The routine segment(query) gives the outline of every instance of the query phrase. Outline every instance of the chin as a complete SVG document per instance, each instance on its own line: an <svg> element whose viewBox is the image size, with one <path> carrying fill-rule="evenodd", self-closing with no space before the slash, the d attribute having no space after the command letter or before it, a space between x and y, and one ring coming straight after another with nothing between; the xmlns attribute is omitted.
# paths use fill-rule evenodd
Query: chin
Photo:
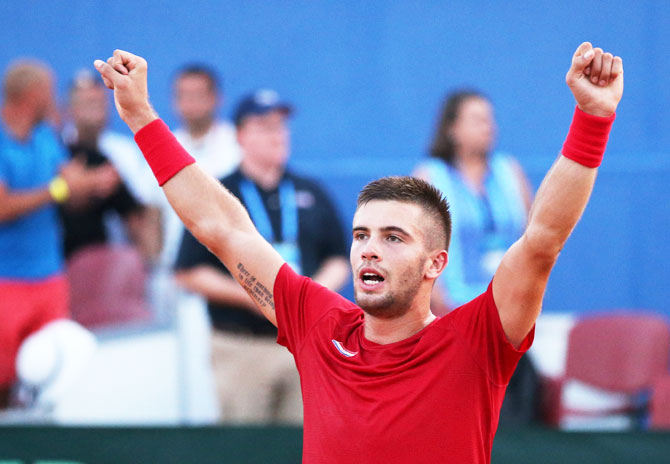
<svg viewBox="0 0 670 464"><path fill-rule="evenodd" d="M395 298L391 295L387 294L383 295L360 295L358 291L354 291L354 297L357 304L365 313L378 318L387 319L392 319L404 315L407 311L408 307L407 305L397 304Z"/></svg>

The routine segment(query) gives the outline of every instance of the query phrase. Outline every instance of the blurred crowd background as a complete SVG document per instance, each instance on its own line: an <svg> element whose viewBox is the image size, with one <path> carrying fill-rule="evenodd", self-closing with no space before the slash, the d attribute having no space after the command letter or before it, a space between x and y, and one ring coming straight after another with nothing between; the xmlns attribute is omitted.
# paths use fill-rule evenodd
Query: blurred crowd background
<svg viewBox="0 0 670 464"><path fill-rule="evenodd" d="M67 248L73 318L88 330L75 347L78 376L64 388L38 371L29 387L13 392L15 404L0 415L4 422L45 421L66 424L216 424L219 408L211 357L211 326L203 298L173 272L182 236L165 201L113 108L111 96L97 87L92 62L121 48L145 57L149 64L149 88L153 106L171 128L189 127L188 111L197 111L197 89L178 88L184 67L196 64L212 71L219 83L205 90L218 91L211 108L224 129L212 143L221 147L223 166L211 165L213 176L230 174L242 156L235 140L235 111L259 89L274 89L282 99L255 105L290 104L290 117L283 120L290 133L289 170L317 181L332 204L347 241L358 190L370 180L386 175L423 174L434 145L446 96L457 89L477 89L493 111L492 151L512 154L518 164L531 197L559 151L570 123L575 101L563 81L574 49L585 40L623 57L627 84L591 203L552 273L529 362L510 389L509 420L550 424L566 428L639 429L670 424L659 405L654 414L651 404L668 404L668 334L670 262L668 190L670 183L670 89L665 85L670 37L664 32L670 20L670 4L663 2L491 2L487 1L423 2L396 1L340 2L138 2L122 1L3 2L0 59L3 75L19 57L40 60L53 70L56 106L48 119L64 145L77 155L89 149L75 120L102 116L99 124L119 138L108 148L85 154L86 164L97 167L98 185L125 183L127 190L104 217L106 246L76 262ZM349 278L342 277L336 286L345 297L353 297ZM64 218L65 230L81 231L81 218ZM119 287L134 297L124 302ZM114 173L100 171L100 166L113 166Z"/></svg>

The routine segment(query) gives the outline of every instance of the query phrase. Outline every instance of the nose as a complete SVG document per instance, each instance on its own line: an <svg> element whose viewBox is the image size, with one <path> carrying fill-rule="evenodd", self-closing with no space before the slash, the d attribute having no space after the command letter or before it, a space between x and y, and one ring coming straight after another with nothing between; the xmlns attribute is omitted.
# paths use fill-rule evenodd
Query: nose
<svg viewBox="0 0 670 464"><path fill-rule="evenodd" d="M369 261L375 260L378 261L382 258L377 248L374 240L370 239L371 240L367 240L361 251L361 255L362 259Z"/></svg>

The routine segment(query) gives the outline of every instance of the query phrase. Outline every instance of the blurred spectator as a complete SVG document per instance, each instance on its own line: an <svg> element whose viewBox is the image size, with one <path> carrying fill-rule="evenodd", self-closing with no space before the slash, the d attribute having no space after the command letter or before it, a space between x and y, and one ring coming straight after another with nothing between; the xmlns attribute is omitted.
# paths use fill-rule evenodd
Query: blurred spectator
<svg viewBox="0 0 670 464"><path fill-rule="evenodd" d="M235 119L237 135L243 154L239 169L222 180L223 185L242 201L259 231L295 270L309 276L330 289L337 290L344 284L349 272L345 239L335 209L326 194L315 182L296 175L285 169L291 144L287 120L292 110L290 105L281 102L274 91L261 90L243 99L236 110ZM212 341L213 361L223 421L236 423L302 423L302 410L299 377L291 354L276 343L277 332L217 258L187 232L184 237L177 260L177 279L185 287L206 297L214 330Z"/></svg>
<svg viewBox="0 0 670 464"><path fill-rule="evenodd" d="M9 66L3 81L3 104L1 109L0 146L0 296L0 405L5 405L9 388L15 380L15 358L21 342L27 337L51 321L68 316L68 289L63 273L62 247L56 203L85 201L88 196L95 194L101 181L97 172L87 174L83 165L77 161L67 162L67 155L53 131L44 122L53 111L52 74L47 65L37 61L18 61Z"/></svg>
<svg viewBox="0 0 670 464"><path fill-rule="evenodd" d="M217 120L217 110L224 102L223 92L216 74L212 69L200 64L191 64L183 67L178 71L174 83L174 106L184 126L174 131L175 136L188 152L197 160L200 167L216 178L221 178L231 173L240 162L240 151L235 136L235 130L229 122ZM164 239L163 262L168 266L173 266L184 229L183 224L161 194L164 206Z"/></svg>
<svg viewBox="0 0 670 464"><path fill-rule="evenodd" d="M496 128L492 103L478 91L459 91L449 95L444 103L431 148L431 159L423 162L417 167L415 175L431 182L443 192L449 202L453 225L451 242L448 252L448 264L434 288L431 304L434 313L443 314L473 299L486 290L505 252L523 233L531 201L529 184L519 164L511 156L498 152L491 152L494 143ZM500 426L512 426L530 423L538 419L540 379L530 359L525 355L520 361L509 383L500 415Z"/></svg>
<svg viewBox="0 0 670 464"><path fill-rule="evenodd" d="M211 379L211 359L210 348L211 330L208 318L206 301L201 295L190 293L174 284L173 269L184 231L183 224L168 202L162 191L158 189L163 225L163 247L160 258L160 267L153 285L152 298L155 307L162 308L169 314L174 314L184 344L181 349L184 365L188 372L186 388L198 394L191 395L199 399L186 403L185 408L189 420L198 423L210 423L216 421L215 395ZM183 146L198 160L200 167L218 179L231 173L239 163L240 155L233 125L216 117L224 102L223 86L215 72L207 66L199 64L187 64L177 70L173 83L173 102L175 111L183 126L173 132ZM157 186L152 174L151 185Z"/></svg>
<svg viewBox="0 0 670 464"><path fill-rule="evenodd" d="M72 83L69 96L70 112L72 123L63 133L72 158L78 160L88 168L93 168L100 173L101 178L97 195L80 204L64 206L61 210L65 234L65 253L67 259L77 250L89 245L106 243L116 231L116 241L128 237L149 262L157 258L161 247L159 213L157 208L143 206L140 201L149 200L146 185L151 185L156 191L154 179L142 177L145 167L136 170L133 165L142 161L142 156L130 138L105 130L108 120L108 95L101 79L88 70L78 72ZM130 185L135 185L135 196L131 192ZM126 173L122 180L118 172ZM119 231L118 222L123 224ZM123 166L119 171L116 166Z"/></svg>
<svg viewBox="0 0 670 464"><path fill-rule="evenodd" d="M163 196L161 191L134 140L128 136L109 129L109 95L103 91L104 87L97 73L88 69L82 69L76 73L70 87L68 114L70 119L63 130L63 138L66 144L71 145L82 144L97 147L114 166L133 197L144 205L155 205Z"/></svg>
<svg viewBox="0 0 670 464"><path fill-rule="evenodd" d="M445 194L450 204L454 226L449 253L449 263L435 287L432 307L434 312L444 313L471 300L486 290L504 253L523 233L531 200L529 184L519 164L511 156L498 152L491 152L494 143L496 128L492 104L486 97L476 91L461 91L450 94L444 104L431 148L431 158L423 162L416 168L415 175L432 183Z"/></svg>

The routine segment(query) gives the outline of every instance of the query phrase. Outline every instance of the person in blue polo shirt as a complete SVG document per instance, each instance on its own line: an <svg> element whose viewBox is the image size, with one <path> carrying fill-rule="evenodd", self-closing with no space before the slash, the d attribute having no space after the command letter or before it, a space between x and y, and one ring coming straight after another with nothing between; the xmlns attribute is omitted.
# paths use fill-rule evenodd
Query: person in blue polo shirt
<svg viewBox="0 0 670 464"><path fill-rule="evenodd" d="M6 406L9 390L15 379L15 357L22 341L49 322L68 315L68 291L63 272L62 244L56 204L67 202L74 205L93 194L106 180L96 172L88 171L79 163L67 162L67 155L51 128L45 123L54 108L51 71L45 64L35 61L19 61L10 65L3 80L3 102L0 115L0 296L0 403L0 407Z"/></svg>

